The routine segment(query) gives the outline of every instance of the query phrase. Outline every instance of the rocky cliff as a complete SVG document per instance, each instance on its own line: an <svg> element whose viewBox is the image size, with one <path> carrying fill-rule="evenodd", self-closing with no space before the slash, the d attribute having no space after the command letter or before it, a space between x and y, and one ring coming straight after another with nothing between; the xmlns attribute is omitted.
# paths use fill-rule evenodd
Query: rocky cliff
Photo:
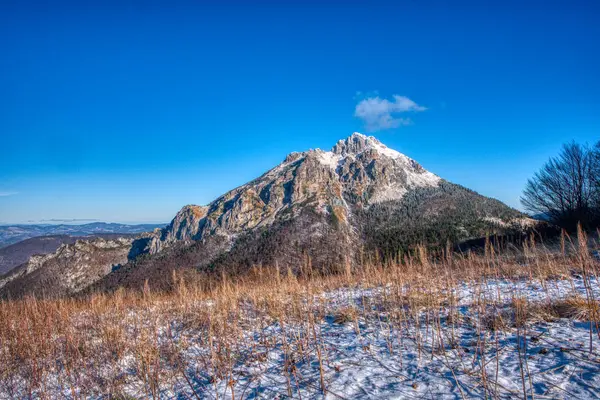
<svg viewBox="0 0 600 400"><path fill-rule="evenodd" d="M127 263L134 239L128 238L107 239L97 238L90 240L78 240L72 244L63 244L54 253L43 255L34 255L24 264L16 268L4 276L0 276L0 294L4 297L18 297L27 293L35 293L40 295L55 296L72 294L86 288L122 265Z"/></svg>

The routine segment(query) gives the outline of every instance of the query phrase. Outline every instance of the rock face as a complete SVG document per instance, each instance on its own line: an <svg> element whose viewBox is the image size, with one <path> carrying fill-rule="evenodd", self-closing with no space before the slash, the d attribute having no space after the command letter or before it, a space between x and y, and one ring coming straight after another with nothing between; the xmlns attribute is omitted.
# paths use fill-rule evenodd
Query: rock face
<svg viewBox="0 0 600 400"><path fill-rule="evenodd" d="M204 223L204 218L208 212L208 207L193 205L187 205L180 210L175 217L167 227L163 229L159 229L155 230L148 245L148 251L152 254L159 252L164 247L179 241L188 242L199 239L199 233Z"/></svg>
<svg viewBox="0 0 600 400"><path fill-rule="evenodd" d="M353 206L364 207L377 202L401 199L408 191L422 187L435 187L440 183L440 178L424 169L415 161L381 144L376 138L355 133L346 139L338 142L331 151L313 150L288 155L282 163L257 179L233 190L218 198L206 207L186 206L177 215L170 225L156 234L149 247L150 253L155 253L178 241L202 240L210 236L219 235L232 242L239 234L297 217L302 210L308 208L325 217L333 214L339 223L349 224Z"/></svg>
<svg viewBox="0 0 600 400"><path fill-rule="evenodd" d="M203 271L209 273L224 271L242 274L254 265L277 266L294 270L312 268L322 271L336 271L349 263L359 267L365 252L383 257L395 256L417 244L445 245L448 240L457 243L492 233L523 229L524 215L500 202L446 181L426 170L414 160L384 145L373 137L356 133L340 141L328 152L319 149L289 154L283 162L260 177L221 196L206 206L189 205L182 208L168 226L129 243L121 242L110 250L97 245L79 243L79 247L92 246L87 251L64 247L49 258L35 259L19 270L21 278L12 278L12 290L26 278L40 288L48 281L59 286L61 292L74 293L95 282L93 289L112 290L120 286L139 287L147 280L156 287L164 286L171 278L171 269ZM67 279L49 278L66 273ZM120 269L112 267L124 263Z"/></svg>
<svg viewBox="0 0 600 400"><path fill-rule="evenodd" d="M11 270L28 261L31 256L43 254L49 254L54 252L63 244L72 244L79 240L91 240L95 238L114 239L121 237L128 237L133 238L139 236L139 234L115 233L102 233L98 234L81 236L59 235L41 236L31 238L0 248L0 275L7 274Z"/></svg>
<svg viewBox="0 0 600 400"><path fill-rule="evenodd" d="M44 255L34 255L24 264L18 267L6 275L0 277L0 292L3 297L18 297L27 293L34 293L49 296L61 296L75 293L89 286L123 264L127 263L133 240L129 238L105 239L98 238L91 240L79 240L72 244L62 244L55 253Z"/></svg>

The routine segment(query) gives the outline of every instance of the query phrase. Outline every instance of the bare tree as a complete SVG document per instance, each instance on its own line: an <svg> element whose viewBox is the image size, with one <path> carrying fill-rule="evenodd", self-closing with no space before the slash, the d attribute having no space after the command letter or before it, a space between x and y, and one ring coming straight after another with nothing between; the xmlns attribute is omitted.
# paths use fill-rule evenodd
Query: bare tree
<svg viewBox="0 0 600 400"><path fill-rule="evenodd" d="M592 164L591 169L591 182L595 196L594 201L597 210L600 210L600 141L598 141L591 151L591 160Z"/></svg>
<svg viewBox="0 0 600 400"><path fill-rule="evenodd" d="M574 229L578 223L582 223L584 227L590 228L596 225L597 221L598 198L600 183L599 169L600 153L600 142L594 149L574 143L564 145L559 156L551 159L528 181L521 200L525 208L532 212L546 215L550 222L569 230Z"/></svg>

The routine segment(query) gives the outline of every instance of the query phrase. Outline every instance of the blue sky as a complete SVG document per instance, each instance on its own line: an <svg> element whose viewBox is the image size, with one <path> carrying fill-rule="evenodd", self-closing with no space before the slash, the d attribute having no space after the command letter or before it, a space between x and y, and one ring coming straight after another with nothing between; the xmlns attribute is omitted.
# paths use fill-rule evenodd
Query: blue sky
<svg viewBox="0 0 600 400"><path fill-rule="evenodd" d="M460 2L399 1L393 2L278 2L138 2L1 2L0 17L0 222L8 223L60 219L92 219L121 222L168 221L185 203L203 204L275 166L290 152L318 147L328 149L337 141L357 131L373 134L384 143L412 157L436 174L517 207L525 181L566 141L596 142L600 137L600 2L591 1Z"/></svg>

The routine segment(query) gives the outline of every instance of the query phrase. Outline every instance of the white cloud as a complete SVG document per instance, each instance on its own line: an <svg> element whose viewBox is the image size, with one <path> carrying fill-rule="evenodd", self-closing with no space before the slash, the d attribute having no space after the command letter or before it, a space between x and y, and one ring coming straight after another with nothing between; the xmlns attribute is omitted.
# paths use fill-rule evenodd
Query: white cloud
<svg viewBox="0 0 600 400"><path fill-rule="evenodd" d="M0 197L3 197L10 196L18 194L18 192L12 191L3 191L5 192L0 191Z"/></svg>
<svg viewBox="0 0 600 400"><path fill-rule="evenodd" d="M399 114L411 112L421 112L427 109L419 105L407 97L398 95L393 95L393 100L383 99L378 96L374 97L369 97L361 100L356 106L354 116L360 118L364 122L366 130L371 132L381 130L388 129L411 124L410 118L400 117Z"/></svg>

